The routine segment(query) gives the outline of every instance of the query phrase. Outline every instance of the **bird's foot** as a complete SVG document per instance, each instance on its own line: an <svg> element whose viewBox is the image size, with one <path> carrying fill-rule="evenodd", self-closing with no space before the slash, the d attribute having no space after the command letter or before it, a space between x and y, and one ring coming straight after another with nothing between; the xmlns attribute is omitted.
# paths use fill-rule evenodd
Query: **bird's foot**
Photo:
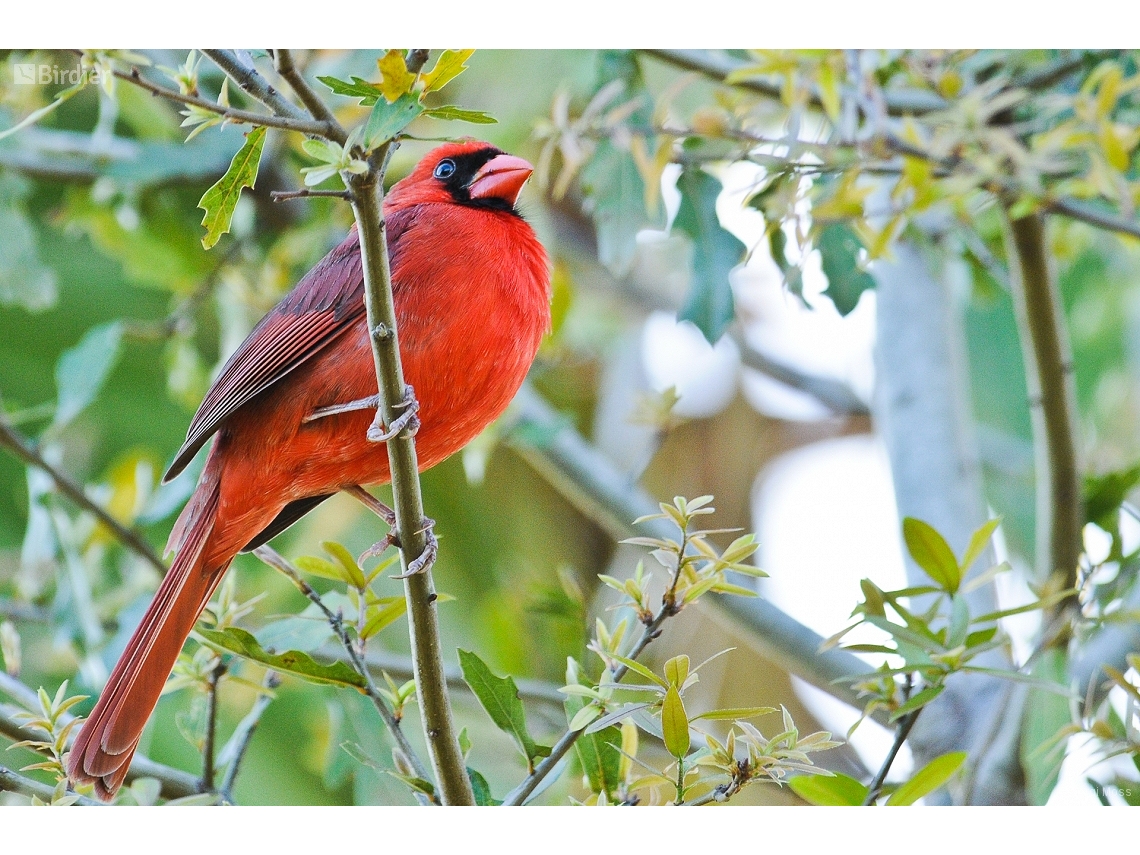
<svg viewBox="0 0 1140 855"><path fill-rule="evenodd" d="M420 555L409 564L407 571L393 578L403 579L418 574L428 572L434 564L438 556L438 540L433 531L435 522L432 518L423 517L423 527L420 531L425 534L426 543Z"/></svg>
<svg viewBox="0 0 1140 855"><path fill-rule="evenodd" d="M396 524L396 515L394 510L371 494L360 485L347 486L344 491L351 495L384 521L390 527L394 528Z"/></svg>
<svg viewBox="0 0 1140 855"><path fill-rule="evenodd" d="M367 409L376 409L380 403L380 395L374 395L367 398L360 399L346 403L327 406L315 409L302 419L302 423L308 423L322 418L347 412L352 412Z"/></svg>
<svg viewBox="0 0 1140 855"><path fill-rule="evenodd" d="M387 442L406 431L409 438L415 436L420 426L420 421L418 417L419 405L411 385L405 383L405 393L402 401L394 406L405 411L398 417L385 429L379 410L375 420L368 430L367 437L371 442Z"/></svg>

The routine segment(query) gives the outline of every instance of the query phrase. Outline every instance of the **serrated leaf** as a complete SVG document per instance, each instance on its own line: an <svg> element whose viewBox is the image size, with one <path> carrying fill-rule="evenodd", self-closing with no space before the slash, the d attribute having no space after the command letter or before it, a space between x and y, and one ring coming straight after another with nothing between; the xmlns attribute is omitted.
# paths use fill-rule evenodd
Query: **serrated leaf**
<svg viewBox="0 0 1140 855"><path fill-rule="evenodd" d="M728 273L741 262L745 247L738 238L722 227L716 213L716 200L722 189L720 182L699 168L684 169L676 185L683 196L673 227L689 237L693 246L693 277L688 298L678 317L695 324L709 342L716 344L736 312Z"/></svg>
<svg viewBox="0 0 1140 855"><path fill-rule="evenodd" d="M854 231L844 224L830 224L823 228L817 240L817 247L820 252L823 271L828 281L828 287L823 293L830 298L841 315L845 316L855 309L863 292L874 288L874 278L859 266L859 256L863 247Z"/></svg>
<svg viewBox="0 0 1140 855"><path fill-rule="evenodd" d="M243 187L254 188L257 176L267 128L258 126L245 134L246 141L233 158L226 172L202 197L197 206L205 211L201 224L206 228L206 234L201 238L203 248L209 250L216 244L222 235L229 232L233 215Z"/></svg>
<svg viewBox="0 0 1140 855"><path fill-rule="evenodd" d="M950 780L966 760L967 752L953 752L934 759L892 793L885 804L893 806L903 806L912 805L919 799L933 792Z"/></svg>
<svg viewBox="0 0 1140 855"><path fill-rule="evenodd" d="M464 49L462 50L444 50L439 57L431 70L422 74L425 94L442 88L466 69L466 61L474 54L474 49Z"/></svg>
<svg viewBox="0 0 1140 855"><path fill-rule="evenodd" d="M690 743L689 723L683 702L676 688L670 685L664 697L661 713L661 725L665 747L674 757L679 759L685 757L689 751Z"/></svg>
<svg viewBox="0 0 1140 855"><path fill-rule="evenodd" d="M382 99L377 101L373 108L363 134L365 148L371 150L393 139L403 131L425 109L414 94L405 94L392 103Z"/></svg>
<svg viewBox="0 0 1140 855"><path fill-rule="evenodd" d="M382 93L388 102L395 102L402 96L410 92L416 81L418 75L408 72L403 52L399 50L388 50L385 55L378 60L377 64L382 77L379 87Z"/></svg>
<svg viewBox="0 0 1140 855"><path fill-rule="evenodd" d="M425 110L423 115L446 121L460 121L477 124L492 124L497 123L497 119L482 111L465 109L450 105L446 105Z"/></svg>
<svg viewBox="0 0 1140 855"><path fill-rule="evenodd" d="M903 521L903 532L908 551L916 563L942 588L952 594L956 592L960 582L960 574L958 562L946 541L932 526L920 520L907 516Z"/></svg>
<svg viewBox="0 0 1140 855"><path fill-rule="evenodd" d="M56 366L57 402L54 420L55 426L61 427L69 423L93 401L103 386L120 354L122 334L122 324L118 321L91 328L76 345L63 353Z"/></svg>
<svg viewBox="0 0 1140 855"><path fill-rule="evenodd" d="M665 224L661 205L648 216L645 207L645 187L643 178L631 153L617 148L608 140L602 140L582 172L580 180L584 192L590 204L590 214L595 226L598 260L618 277L628 273L636 252L636 237L639 231L648 228L663 228Z"/></svg>
<svg viewBox="0 0 1140 855"><path fill-rule="evenodd" d="M498 677L475 653L459 649L458 653L463 677L497 727L512 737L529 763L542 754L541 747L536 744L526 729L525 712L513 677Z"/></svg>
<svg viewBox="0 0 1140 855"><path fill-rule="evenodd" d="M279 654L271 654L264 650L252 634L239 628L230 627L222 631L198 629L197 632L211 647L236 654L267 666L276 671L288 673L313 683L349 686L359 689L366 687L366 681L349 666L341 661L328 664L319 663L306 653L292 650Z"/></svg>
<svg viewBox="0 0 1140 855"><path fill-rule="evenodd" d="M816 806L858 806L863 804L868 794L868 787L856 780L839 772L830 777L814 775L803 775L792 778L788 781L789 788L803 799Z"/></svg>

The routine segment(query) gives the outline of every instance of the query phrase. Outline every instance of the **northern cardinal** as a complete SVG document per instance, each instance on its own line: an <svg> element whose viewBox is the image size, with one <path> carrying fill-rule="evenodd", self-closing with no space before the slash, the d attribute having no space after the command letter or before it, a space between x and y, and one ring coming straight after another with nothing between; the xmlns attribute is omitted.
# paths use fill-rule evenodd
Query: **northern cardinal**
<svg viewBox="0 0 1140 855"><path fill-rule="evenodd" d="M263 544L338 491L390 480L386 448L367 436L375 411L361 406L328 415L340 405L377 395L377 384L367 328L359 240L354 228L256 327L224 366L190 424L186 440L164 479L178 475L211 437L215 438L197 487L170 534L167 549L177 555L74 743L66 766L72 782L92 782L99 798L111 799L123 782L144 727L188 635L236 553ZM400 349L405 373L419 403L418 461L425 470L462 448L506 408L521 384L550 325L550 276L545 252L532 229L514 208L518 194L532 172L531 164L479 141L438 146L389 192L384 203Z"/></svg>

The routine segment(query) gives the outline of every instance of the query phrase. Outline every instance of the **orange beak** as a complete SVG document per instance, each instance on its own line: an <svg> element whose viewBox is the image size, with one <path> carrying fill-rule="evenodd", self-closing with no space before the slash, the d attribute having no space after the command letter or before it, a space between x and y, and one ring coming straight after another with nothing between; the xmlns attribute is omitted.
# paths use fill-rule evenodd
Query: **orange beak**
<svg viewBox="0 0 1140 855"><path fill-rule="evenodd" d="M533 166L524 159L502 153L486 163L476 174L469 186L469 193L472 199L498 198L504 200L513 206L523 186L533 172Z"/></svg>

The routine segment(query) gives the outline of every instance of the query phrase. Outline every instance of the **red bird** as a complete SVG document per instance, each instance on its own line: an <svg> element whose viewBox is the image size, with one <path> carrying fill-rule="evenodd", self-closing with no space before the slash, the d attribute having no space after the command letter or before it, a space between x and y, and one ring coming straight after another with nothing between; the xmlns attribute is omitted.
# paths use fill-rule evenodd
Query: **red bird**
<svg viewBox="0 0 1140 855"><path fill-rule="evenodd" d="M142 732L186 638L235 555L264 543L339 490L390 481L387 449L367 437L375 410L360 407L324 416L321 411L378 394L366 320L359 239L354 229L261 321L226 364L196 414L165 480L177 476L210 438L215 438L197 488L174 526L167 547L176 557L72 747L67 772L75 783L93 783L98 797L109 800L123 783ZM479 141L438 146L389 192L384 205L402 364L420 406L416 445L420 469L430 468L461 448L503 412L519 388L550 325L550 277L545 251L514 205L532 165Z"/></svg>

